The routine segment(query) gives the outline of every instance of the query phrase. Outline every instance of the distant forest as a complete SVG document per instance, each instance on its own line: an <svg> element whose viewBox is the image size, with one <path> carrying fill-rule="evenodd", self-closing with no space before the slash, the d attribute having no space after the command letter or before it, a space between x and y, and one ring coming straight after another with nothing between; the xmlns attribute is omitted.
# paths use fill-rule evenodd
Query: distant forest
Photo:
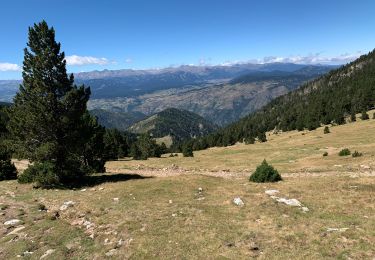
<svg viewBox="0 0 375 260"><path fill-rule="evenodd" d="M208 148L208 147L233 145L237 142L253 143L257 140L262 142L266 141L266 137L265 132L273 130L289 131L294 130L315 129L323 124L345 124L345 117L351 116L353 118L353 114L367 111L373 108L375 103L375 52L373 51L368 54L362 56L358 59L302 86L298 89L283 96L276 98L260 110L216 132L201 138L193 139L183 144L181 144L175 149L179 149L183 146L191 146L193 150L199 150Z"/></svg>

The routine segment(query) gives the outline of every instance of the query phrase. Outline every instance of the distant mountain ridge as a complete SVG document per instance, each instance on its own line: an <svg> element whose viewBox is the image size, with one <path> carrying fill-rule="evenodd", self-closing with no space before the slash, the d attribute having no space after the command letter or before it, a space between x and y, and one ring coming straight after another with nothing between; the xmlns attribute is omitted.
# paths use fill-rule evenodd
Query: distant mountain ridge
<svg viewBox="0 0 375 260"><path fill-rule="evenodd" d="M355 114L360 113L364 114L375 107L375 50L367 54L350 63L335 70L333 70L316 79L306 83L299 88L287 94L281 96L273 100L267 105L257 111L230 125L212 134L196 140L191 140L194 149L204 149L208 147L232 145L237 142L253 143L255 139L262 141L266 139L265 132L269 131L314 130L322 125L333 124L344 124L349 120L353 121L356 120Z"/></svg>

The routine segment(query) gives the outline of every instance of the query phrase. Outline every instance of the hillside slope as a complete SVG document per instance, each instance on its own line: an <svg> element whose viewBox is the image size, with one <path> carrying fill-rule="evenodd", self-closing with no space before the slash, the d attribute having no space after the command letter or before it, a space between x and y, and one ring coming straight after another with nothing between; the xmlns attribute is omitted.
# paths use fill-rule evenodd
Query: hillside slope
<svg viewBox="0 0 375 260"><path fill-rule="evenodd" d="M147 133L151 134L155 138L161 138L167 136L172 137L173 141L179 141L184 140L195 137L206 135L214 131L217 128L213 124L198 115L188 111L173 108L169 108L135 124L130 127L129 130L134 133Z"/></svg>
<svg viewBox="0 0 375 260"><path fill-rule="evenodd" d="M117 129L121 131L123 131L127 130L130 126L139 121L144 119L147 116L139 112L131 112L127 113L111 111L107 110L99 109L95 109L90 111L90 114L97 117L98 118L98 122L103 126L110 129Z"/></svg>
<svg viewBox="0 0 375 260"><path fill-rule="evenodd" d="M375 104L375 53L374 51L360 57L360 58L313 81L307 83L300 88L290 93L277 98L256 113L251 114L237 122L209 136L191 141L195 149L203 149L214 146L224 146L232 144L238 141L252 142L256 138L262 136L264 132L276 129L284 131L309 129L310 130L317 128L322 124L341 124L345 123L345 117L373 108Z"/></svg>

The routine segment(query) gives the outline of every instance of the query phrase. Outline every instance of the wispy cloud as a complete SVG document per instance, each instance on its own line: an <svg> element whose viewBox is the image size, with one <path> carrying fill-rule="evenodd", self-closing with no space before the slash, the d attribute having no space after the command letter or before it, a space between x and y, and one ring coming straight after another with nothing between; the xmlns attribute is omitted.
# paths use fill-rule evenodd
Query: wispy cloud
<svg viewBox="0 0 375 260"><path fill-rule="evenodd" d="M132 63L133 61L133 59L132 58L129 58L125 59L125 62L128 63Z"/></svg>
<svg viewBox="0 0 375 260"><path fill-rule="evenodd" d="M276 63L284 63L307 64L333 64L331 65L345 64L352 61L356 59L364 53L362 52L357 52L355 53L347 53L335 56L324 56L319 53L307 55L306 56L294 55L285 57L279 56L271 56L265 57L261 59L254 59L246 61L226 61L220 65L227 66L236 64L247 63L255 63L259 64Z"/></svg>
<svg viewBox="0 0 375 260"><path fill-rule="evenodd" d="M110 61L106 58L99 58L90 56L86 56L70 55L72 56L67 56L65 59L68 65L78 66L87 65L105 65L110 63Z"/></svg>
<svg viewBox="0 0 375 260"><path fill-rule="evenodd" d="M0 71L20 71L21 69L21 67L19 65L10 63L0 63Z"/></svg>

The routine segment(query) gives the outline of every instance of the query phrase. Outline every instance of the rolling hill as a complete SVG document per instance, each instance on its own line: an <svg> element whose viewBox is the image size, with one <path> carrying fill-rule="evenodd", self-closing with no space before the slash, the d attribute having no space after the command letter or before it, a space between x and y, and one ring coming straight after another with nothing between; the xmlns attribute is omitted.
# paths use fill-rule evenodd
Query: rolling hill
<svg viewBox="0 0 375 260"><path fill-rule="evenodd" d="M206 135L214 131L218 128L210 122L198 115L188 111L173 108L169 108L149 117L146 119L132 125L128 130L131 132L140 134L143 133L147 133L151 134L155 138L166 138L168 137L172 139L172 142L181 141L188 139Z"/></svg>

